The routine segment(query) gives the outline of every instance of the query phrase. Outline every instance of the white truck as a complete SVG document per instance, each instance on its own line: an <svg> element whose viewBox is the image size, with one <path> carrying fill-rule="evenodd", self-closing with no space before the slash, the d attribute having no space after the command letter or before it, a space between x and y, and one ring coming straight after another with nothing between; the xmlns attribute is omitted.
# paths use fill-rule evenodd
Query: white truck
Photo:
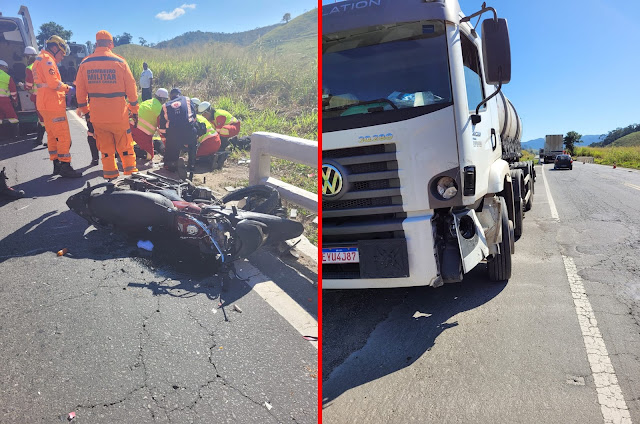
<svg viewBox="0 0 640 424"><path fill-rule="evenodd" d="M457 0L362 0L333 3L323 6L322 55L322 178L322 272L324 289L375 288L410 286L435 286L463 280L463 275L485 261L491 281L509 280L515 239L521 235L524 211L532 207L534 175L532 162L520 162L521 121L511 103L500 90L511 79L510 48L506 19L499 19L494 9L487 7L465 18ZM482 22L482 41L469 20L489 11L493 15Z"/></svg>
<svg viewBox="0 0 640 424"><path fill-rule="evenodd" d="M540 150L539 154L541 159L545 163L550 163L554 162L555 158L559 155L564 153L563 144L563 135L562 134L558 135L546 135L544 148Z"/></svg>
<svg viewBox="0 0 640 424"><path fill-rule="evenodd" d="M16 84L25 81L27 61L24 55L25 46L31 46L37 49L37 42L35 36L28 9L26 6L21 6L18 12L19 17L12 17L4 16L0 11L0 58L8 63L9 67L9 73L14 80ZM18 111L21 133L25 133L32 129L34 131L37 127L37 115L35 110L35 106L30 99L30 93L23 88L19 86L18 91L20 106Z"/></svg>

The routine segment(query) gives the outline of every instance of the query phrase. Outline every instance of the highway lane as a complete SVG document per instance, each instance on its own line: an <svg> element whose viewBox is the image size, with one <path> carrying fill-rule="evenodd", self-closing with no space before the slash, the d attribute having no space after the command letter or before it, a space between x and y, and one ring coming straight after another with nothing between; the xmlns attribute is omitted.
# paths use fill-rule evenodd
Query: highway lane
<svg viewBox="0 0 640 424"><path fill-rule="evenodd" d="M194 422L284 422L317 423L317 347L302 338L301 333L251 287L267 287L295 300L298 313L316 317L316 286L292 268L265 253L255 256L254 264L240 263L239 274L247 280L227 282L223 292L218 275L187 271L185 264L164 265L142 255L133 242L119 235L93 229L66 207L66 198L86 184L102 182L100 167L88 167L90 157L84 126L69 114L73 141L73 166L84 171L85 177L73 180L50 177L52 166L44 147L33 148L32 141L0 143L0 165L6 167L12 185L27 192L27 197L11 203L0 202L0 392L0 422L56 422L70 412L76 412L78 422L104 423L125 422L145 423ZM66 247L70 253L58 258L55 252Z"/></svg>
<svg viewBox="0 0 640 424"><path fill-rule="evenodd" d="M323 423L354 423L465 422L572 423L640 422L640 323L638 265L640 192L640 172L579 163L570 171L552 171L547 164L544 174L552 198L548 198L539 165L534 206L524 220L524 235L516 244L513 276L507 284L486 282L486 267L479 267L466 277L464 282L435 289L425 288L323 292ZM593 348L606 345L606 356ZM558 216L552 216L552 199Z"/></svg>

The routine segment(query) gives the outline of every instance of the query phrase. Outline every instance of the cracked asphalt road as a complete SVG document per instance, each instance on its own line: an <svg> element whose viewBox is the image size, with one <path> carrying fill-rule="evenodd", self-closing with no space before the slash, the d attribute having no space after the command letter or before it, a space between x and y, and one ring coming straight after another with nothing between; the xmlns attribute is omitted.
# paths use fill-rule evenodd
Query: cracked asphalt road
<svg viewBox="0 0 640 424"><path fill-rule="evenodd" d="M533 207L524 220L524 236L516 242L512 279L506 284L493 284L486 281L486 267L481 266L466 276L464 282L435 289L421 288L357 291L324 291L323 296L323 423L408 423L412 422L483 423L507 422L528 423L592 423L615 422L613 412L605 419L601 405L609 406L597 387L601 372L609 372L609 360L591 365L581 328L587 318L577 315L572 290L578 276L595 318L588 318L587 327L597 324L632 422L640 422L640 254L640 172L576 162L572 171L554 171L547 165L544 170L559 216L559 222L552 218L539 166ZM575 263L575 273L569 276L564 262Z"/></svg>
<svg viewBox="0 0 640 424"><path fill-rule="evenodd" d="M0 202L0 413L0 423L29 422L58 422L74 410L77 423L200 423L223 422L254 423L317 423L317 349L242 280L227 281L223 292L218 275L189 275L176 268L155 265L145 257L137 257L135 244L121 236L87 228L86 222L68 210L64 201L87 182L102 182L100 167L82 168L91 161L85 133L79 123L71 119L73 166L82 169L87 177L74 180L50 180L51 165L45 147L33 148L31 141L0 143L0 163L7 168L11 186L27 191L27 197L11 203ZM317 302L316 286L266 253L255 256L259 270L278 283L278 278L287 275L284 290L315 318ZM58 258L56 251L68 247L69 254ZM240 305L241 313L233 309L234 304Z"/></svg>

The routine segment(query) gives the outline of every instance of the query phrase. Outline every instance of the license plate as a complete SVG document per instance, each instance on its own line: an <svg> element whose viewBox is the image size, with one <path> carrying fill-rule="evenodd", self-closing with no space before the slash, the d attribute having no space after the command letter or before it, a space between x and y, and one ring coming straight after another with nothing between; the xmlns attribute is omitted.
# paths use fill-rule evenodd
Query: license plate
<svg viewBox="0 0 640 424"><path fill-rule="evenodd" d="M359 263L359 256L358 249L355 247L351 248L322 248L322 262L325 264L348 263Z"/></svg>

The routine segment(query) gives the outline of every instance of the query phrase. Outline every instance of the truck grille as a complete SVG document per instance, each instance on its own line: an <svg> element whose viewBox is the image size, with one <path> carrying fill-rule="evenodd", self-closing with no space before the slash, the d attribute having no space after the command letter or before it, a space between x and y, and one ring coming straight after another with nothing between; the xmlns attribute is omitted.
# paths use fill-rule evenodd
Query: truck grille
<svg viewBox="0 0 640 424"><path fill-rule="evenodd" d="M336 200L323 200L323 228L322 243L323 247L351 246L357 245L358 241L365 240L404 238L402 222L405 217L396 154L396 144L391 143L323 151L323 162L336 163L346 172L345 182L348 192ZM323 264L323 278L338 279L348 279L361 278L359 264Z"/></svg>

